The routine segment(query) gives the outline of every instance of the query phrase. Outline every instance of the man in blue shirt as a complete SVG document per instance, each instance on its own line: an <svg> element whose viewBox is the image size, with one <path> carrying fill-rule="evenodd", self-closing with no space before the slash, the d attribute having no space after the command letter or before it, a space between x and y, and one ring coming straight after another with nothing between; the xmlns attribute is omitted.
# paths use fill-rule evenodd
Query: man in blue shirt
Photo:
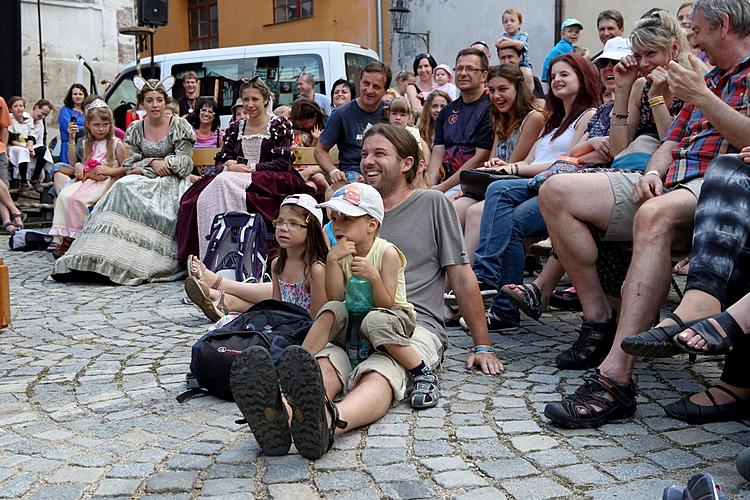
<svg viewBox="0 0 750 500"><path fill-rule="evenodd" d="M549 68L552 60L556 57L573 51L573 45L579 40L580 32L584 28L581 22L574 18L566 18L562 24L561 31L561 39L548 54L544 61L541 78L542 82L547 82Z"/></svg>

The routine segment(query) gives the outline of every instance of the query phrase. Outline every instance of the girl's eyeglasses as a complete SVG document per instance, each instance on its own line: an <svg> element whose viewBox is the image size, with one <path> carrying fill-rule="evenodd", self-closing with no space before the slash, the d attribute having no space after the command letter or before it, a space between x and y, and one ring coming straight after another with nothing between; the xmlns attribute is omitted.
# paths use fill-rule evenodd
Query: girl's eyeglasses
<svg viewBox="0 0 750 500"><path fill-rule="evenodd" d="M274 219L272 222L273 227L276 229L283 227L286 227L286 229L291 231L295 231L307 228L309 226L306 224L301 224L296 222L288 221L281 219Z"/></svg>

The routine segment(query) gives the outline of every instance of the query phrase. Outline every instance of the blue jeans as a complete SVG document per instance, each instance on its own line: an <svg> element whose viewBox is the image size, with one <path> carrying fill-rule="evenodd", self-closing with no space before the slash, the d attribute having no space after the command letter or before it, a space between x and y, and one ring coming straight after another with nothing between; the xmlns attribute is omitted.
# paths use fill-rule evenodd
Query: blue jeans
<svg viewBox="0 0 750 500"><path fill-rule="evenodd" d="M475 255L473 269L478 278L499 288L505 284L522 283L525 264L525 252L523 243L524 237L546 235L546 226L539 209L538 193L528 189L528 179L497 180L488 187L480 225L480 243ZM520 319L519 310L499 293L494 300L490 310L497 317L511 323L518 323Z"/></svg>

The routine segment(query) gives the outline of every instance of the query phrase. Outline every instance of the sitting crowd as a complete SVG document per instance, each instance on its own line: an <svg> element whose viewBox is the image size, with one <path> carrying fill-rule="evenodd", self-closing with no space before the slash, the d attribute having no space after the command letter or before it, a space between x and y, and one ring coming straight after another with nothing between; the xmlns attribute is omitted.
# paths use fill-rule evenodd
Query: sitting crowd
<svg viewBox="0 0 750 500"><path fill-rule="evenodd" d="M221 131L216 102L191 96L196 75L184 74L185 99L173 103L169 94L174 81L134 79L142 112L120 138L107 104L74 85L66 98L62 161L53 166L37 126L53 107L40 100L26 119L23 99L9 101L14 120L8 154L19 182L39 183L47 163L57 196L52 230L57 257L51 273L56 280L103 280L126 285L186 278L187 295L219 328L264 299L277 299L301 306L315 322L303 344L285 349L278 372L265 348L246 349L232 368L231 387L238 405L266 454L287 454L293 439L302 456L315 459L327 452L336 435L379 420L391 406L406 398L414 409L434 407L440 399L439 367L448 342L444 322L458 318L475 343L465 365L494 376L504 370L489 334L519 327L522 312L536 321L549 306L554 289L566 273L579 299L584 316L575 342L555 358L560 370L588 370L579 389L543 410L550 422L565 427L594 427L635 414L638 395L633 373L636 357L713 354L726 355L722 376L715 387L665 406L667 415L693 424L750 418L750 388L740 370L749 329L747 265L749 224L744 219L748 203L750 143L747 95L750 69L750 10L743 0L697 0L685 24L661 8L646 12L626 38L620 13L608 9L598 19L603 50L586 59L572 48L582 24L573 18L563 22L563 38L545 62L542 76L550 91L542 96L527 56L528 38L520 31L521 13L510 8L503 13L504 32L495 45L501 65L489 66L489 47L481 41L458 52L453 70L427 54L417 55L412 73L399 72L390 91L391 69L376 61L363 68L357 88L344 78L333 83L330 97L314 93L311 75L298 77L300 98L289 107L273 107L273 93L258 75L242 81L230 125ZM203 263L214 216L234 211L258 214L273 231L274 251L268 282L239 282L217 274ZM346 351L346 282L352 275L371 282L374 308L360 326L372 349L369 357L352 369ZM692 252L684 298L668 319L658 318L670 288L674 251ZM553 251L534 281L523 283L528 238L550 238ZM0 183L0 213L7 233L22 227L23 219L4 183ZM192 148L217 148L214 164L195 167ZM294 148L314 148L314 164L295 162Z"/></svg>

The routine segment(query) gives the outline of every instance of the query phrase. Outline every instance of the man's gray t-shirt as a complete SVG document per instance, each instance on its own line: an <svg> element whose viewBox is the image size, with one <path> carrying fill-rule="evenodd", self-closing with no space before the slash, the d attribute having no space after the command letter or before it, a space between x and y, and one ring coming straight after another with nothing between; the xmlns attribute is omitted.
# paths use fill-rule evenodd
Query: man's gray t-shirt
<svg viewBox="0 0 750 500"><path fill-rule="evenodd" d="M438 335L446 347L447 341L443 318L445 271L446 266L469 263L469 261L458 218L453 207L443 194L434 190L416 190L402 204L392 210L386 212L380 233L381 237L398 247L407 258L405 273L407 300L414 305L417 314L416 323Z"/></svg>
<svg viewBox="0 0 750 500"><path fill-rule="evenodd" d="M321 143L329 147L338 146L339 154L339 169L345 172L349 171L360 172L362 142L364 134L371 126L381 122L383 110L382 102L374 112L366 112L359 107L357 101L354 100L338 109L331 116L320 138Z"/></svg>
<svg viewBox="0 0 750 500"><path fill-rule="evenodd" d="M314 96L314 100L319 106L323 112L328 116L330 116L332 112L331 105L331 101L329 97L323 94L315 93Z"/></svg>

